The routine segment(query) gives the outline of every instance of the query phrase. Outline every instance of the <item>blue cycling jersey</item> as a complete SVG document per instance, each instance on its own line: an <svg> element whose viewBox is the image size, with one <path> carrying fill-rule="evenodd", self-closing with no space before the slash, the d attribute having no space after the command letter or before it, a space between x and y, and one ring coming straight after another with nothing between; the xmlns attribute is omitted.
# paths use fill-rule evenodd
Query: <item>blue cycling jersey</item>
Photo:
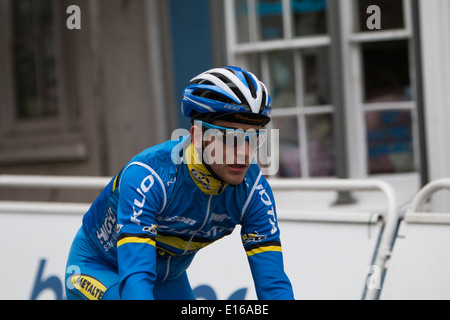
<svg viewBox="0 0 450 320"><path fill-rule="evenodd" d="M257 294L259 299L293 299L292 287L284 271L275 204L269 184L261 173L256 163L251 164L242 183L235 186L227 186L215 180L203 165L192 166L186 159L186 154L196 153L188 137L180 141L169 141L152 147L135 156L108 184L83 217L83 229L88 241L95 249L101 261L117 268L119 293L122 299L154 299L153 290L156 282L169 281L182 275L189 266L197 251L225 236L231 234L237 224L241 225L242 242L248 257Z"/></svg>

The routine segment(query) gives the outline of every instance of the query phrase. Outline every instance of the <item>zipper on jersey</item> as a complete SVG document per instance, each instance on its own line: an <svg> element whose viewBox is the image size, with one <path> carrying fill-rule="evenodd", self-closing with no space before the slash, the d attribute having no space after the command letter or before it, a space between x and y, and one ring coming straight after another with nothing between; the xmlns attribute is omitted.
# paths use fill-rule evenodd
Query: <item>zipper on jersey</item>
<svg viewBox="0 0 450 320"><path fill-rule="evenodd" d="M185 254L187 252L191 242L196 234L205 226L210 214L210 206L212 198L212 197L218 193L218 189L215 193L210 195L209 198L208 202L206 215L202 225L199 229L195 231L189 240L189 241L184 252L181 254Z"/></svg>
<svg viewBox="0 0 450 320"><path fill-rule="evenodd" d="M199 231L205 226L210 214L210 206L212 198L217 192L215 193L210 195L208 202L206 216L202 225L197 231L195 231L189 240L189 241L183 253L181 254L185 254L188 250L189 246L197 232ZM164 277L161 281L165 281L168 278L170 269L170 263L172 256L169 256L168 260L167 261L166 273Z"/></svg>
<svg viewBox="0 0 450 320"><path fill-rule="evenodd" d="M224 189L226 187L226 183L222 181L221 184L216 193L213 194L220 194Z"/></svg>

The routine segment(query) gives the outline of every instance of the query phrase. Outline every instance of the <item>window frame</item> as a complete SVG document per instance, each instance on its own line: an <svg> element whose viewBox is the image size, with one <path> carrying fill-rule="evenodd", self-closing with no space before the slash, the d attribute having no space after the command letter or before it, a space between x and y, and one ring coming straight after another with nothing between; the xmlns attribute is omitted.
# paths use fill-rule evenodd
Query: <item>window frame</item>
<svg viewBox="0 0 450 320"><path fill-rule="evenodd" d="M369 174L366 133L365 113L369 111L396 110L410 110L412 119L412 136L415 168L414 175L419 172L420 153L419 144L419 134L417 114L417 86L415 78L415 62L412 14L412 3L408 0L402 0L403 17L404 21L402 29L394 29L356 32L354 27L356 22L354 18L356 9L353 0L338 1L340 27L341 33L339 38L342 56L344 90L343 97L345 102L344 115L346 126L345 140L347 159L347 174L349 178L363 178L380 174ZM409 101L378 103L364 103L363 95L362 44L370 42L385 41L394 41L397 40L408 40L409 74L412 95ZM237 64L245 67L248 63L240 57L254 53L261 54L261 69L262 79L270 89L267 56L267 52L273 50L294 50L294 55L306 48L331 45L331 34L293 38L292 29L292 17L289 11L290 0L282 0L283 8L283 32L286 38L279 40L268 40L257 42L252 42L256 37L256 14L254 8L255 0L249 0L249 25L250 41L246 43L237 43L233 0L225 0L225 22L227 53L227 60L229 64ZM319 109L303 106L297 94L297 106L293 108L273 109L272 117L285 116L297 116L299 125L306 132L304 117L311 112L321 113ZM301 178L309 178L309 164L307 153L301 151ZM299 129L299 147L304 148L308 140L306 134L302 133ZM325 106L332 115L336 113L333 105ZM328 14L337 14L332 11Z"/></svg>
<svg viewBox="0 0 450 320"><path fill-rule="evenodd" d="M349 177L361 178L380 175L378 174L369 174L367 148L365 114L369 111L402 110L411 110L412 124L412 135L414 155L415 173L419 172L419 134L417 116L415 69L411 2L407 0L402 0L403 6L404 29L396 29L355 32L354 5L354 0L343 0L339 2L341 16L341 46L343 50L343 58L345 90L345 98L347 102L345 114L347 124L354 124L347 126L347 144L351 149L346 151L353 156L348 158ZM412 94L411 101L366 103L363 98L362 44L370 42L392 41L403 40L408 40L409 74ZM351 86L352 82L360 84Z"/></svg>
<svg viewBox="0 0 450 320"><path fill-rule="evenodd" d="M238 43L236 35L236 27L234 23L230 23L230 21L235 21L234 7L233 0L225 0L225 20L227 51L227 58L228 64L234 65L247 66L246 55L256 53L261 55L261 79L270 90L270 83L268 54L270 51L285 50L292 51L293 55L295 70L295 79L296 83L302 83L303 68L302 59L303 50L313 48L329 47L331 43L331 39L328 34L299 37L294 37L292 30L292 14L290 5L291 0L282 0L283 15L283 30L284 38L275 40L265 40L257 41L256 0L248 0L249 14L249 43ZM331 104L310 106L304 105L304 94L301 86L296 85L296 106L277 109L272 109L271 117L282 117L293 116L297 117L300 166L300 174L302 178L310 178L310 165L308 149L308 134L307 132L306 117L312 115L329 114L334 115L334 106ZM269 130L273 128L272 121L268 126Z"/></svg>

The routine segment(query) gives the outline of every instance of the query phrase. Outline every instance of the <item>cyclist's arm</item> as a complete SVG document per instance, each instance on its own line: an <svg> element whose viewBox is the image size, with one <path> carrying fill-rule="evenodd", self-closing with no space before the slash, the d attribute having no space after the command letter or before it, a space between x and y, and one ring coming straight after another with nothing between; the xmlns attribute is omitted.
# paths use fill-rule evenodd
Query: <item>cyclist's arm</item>
<svg viewBox="0 0 450 320"><path fill-rule="evenodd" d="M270 300L279 299L285 300L294 299L291 283L284 271L283 260L280 238L280 233L277 222L275 203L270 187L265 178L261 176L255 185L248 205L243 213L242 227L241 232L243 243L248 259L254 281L258 299Z"/></svg>
<svg viewBox="0 0 450 320"><path fill-rule="evenodd" d="M117 247L119 278L119 292L122 299L153 299L153 289L156 276L156 261L155 238L156 234L155 219L156 213L161 210L164 204L164 188L155 172L148 166L139 163L128 166L122 174L119 187L120 191L117 216L120 230L118 234Z"/></svg>

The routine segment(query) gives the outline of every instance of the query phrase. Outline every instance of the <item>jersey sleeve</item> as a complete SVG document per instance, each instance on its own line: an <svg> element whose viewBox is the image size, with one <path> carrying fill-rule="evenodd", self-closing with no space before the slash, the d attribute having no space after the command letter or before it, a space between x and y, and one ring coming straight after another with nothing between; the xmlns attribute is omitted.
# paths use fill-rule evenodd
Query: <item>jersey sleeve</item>
<svg viewBox="0 0 450 320"><path fill-rule="evenodd" d="M163 183L157 173L148 165L141 163L133 163L124 169L119 181L118 222L117 254L119 274L119 292L122 299L153 299L153 289L156 276L156 252L155 248L156 228L156 214L164 209L165 201L165 192Z"/></svg>
<svg viewBox="0 0 450 320"><path fill-rule="evenodd" d="M247 255L258 298L262 300L289 300L294 299L292 287L289 279L284 270L282 250L280 239L280 232L277 221L277 217L275 203L271 189L266 179L260 174L254 185L242 213L241 227L241 234L243 245Z"/></svg>

